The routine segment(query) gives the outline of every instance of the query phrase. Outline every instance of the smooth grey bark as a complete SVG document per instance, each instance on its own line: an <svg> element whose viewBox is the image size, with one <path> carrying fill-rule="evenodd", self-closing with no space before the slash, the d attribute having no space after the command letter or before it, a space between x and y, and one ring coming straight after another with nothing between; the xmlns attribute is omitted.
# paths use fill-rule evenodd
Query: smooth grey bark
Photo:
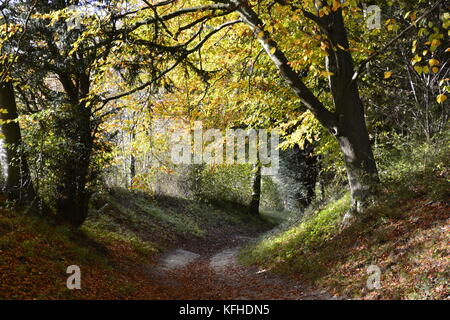
<svg viewBox="0 0 450 320"><path fill-rule="evenodd" d="M259 210L261 195L261 165L259 164L254 164L253 167L252 186L252 190L251 201L249 207L249 213L253 215L259 215Z"/></svg>
<svg viewBox="0 0 450 320"><path fill-rule="evenodd" d="M361 213L364 209L373 192L374 187L379 181L375 161L373 155L365 122L363 106L359 94L357 84L353 78L354 74L353 59L348 49L349 47L346 29L344 25L341 9L321 18L303 10L304 14L319 25L330 41L328 68L336 73L330 77L330 84L336 111L331 113L303 82L301 76L290 67L289 61L277 44L264 29L264 24L256 13L246 2L238 0L230 0L231 5L236 6L242 20L257 34L261 44L279 71L281 75L302 102L315 116L321 124L333 134L339 143L345 161L352 202L351 213Z"/></svg>
<svg viewBox="0 0 450 320"><path fill-rule="evenodd" d="M330 46L326 62L327 70L332 73L329 80L338 122L335 135L343 154L352 198L352 213L362 212L371 198L375 185L379 182L377 169L369 138L365 120L363 104L360 97L357 83L353 78L355 73L353 59L348 49L349 45L347 33L344 23L341 8L335 12L321 18L322 23L327 34Z"/></svg>
<svg viewBox="0 0 450 320"><path fill-rule="evenodd" d="M5 186L5 190L10 200L15 201L17 205L27 205L32 203L36 196L27 160L22 149L22 139L20 127L17 121L18 117L17 108L13 85L10 81L0 84L0 109L6 110L0 113L0 118L2 121L1 129L5 139L5 145L7 168L7 177Z"/></svg>

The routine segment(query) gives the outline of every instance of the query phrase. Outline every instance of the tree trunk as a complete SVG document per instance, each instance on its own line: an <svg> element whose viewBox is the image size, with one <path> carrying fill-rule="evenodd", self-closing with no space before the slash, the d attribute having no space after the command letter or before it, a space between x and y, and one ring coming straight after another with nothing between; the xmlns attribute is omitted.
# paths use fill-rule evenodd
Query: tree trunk
<svg viewBox="0 0 450 320"><path fill-rule="evenodd" d="M22 149L22 142L20 126L17 121L18 117L17 108L14 92L13 83L7 82L0 85L0 109L5 109L6 111L0 113L0 117L2 121L1 129L4 136L6 153L7 167L7 176L5 188L9 199L16 202L17 205L24 205L31 204L36 197L36 193L34 189L31 176L26 158Z"/></svg>
<svg viewBox="0 0 450 320"><path fill-rule="evenodd" d="M72 225L78 227L85 221L88 213L88 205L90 197L90 193L86 186L88 179L92 149L93 144L90 126L90 110L81 103L70 119L73 119L66 125L72 127L67 129L65 136L69 145L71 156L67 157L63 162L61 178L57 187L57 194L56 207L58 216Z"/></svg>
<svg viewBox="0 0 450 320"><path fill-rule="evenodd" d="M134 179L136 174L136 171L135 158L133 154L131 155L130 156L130 190L133 190L134 183Z"/></svg>
<svg viewBox="0 0 450 320"><path fill-rule="evenodd" d="M275 41L268 31L263 29L265 24L251 7L242 0L229 0L235 7L241 18L254 32L258 37L259 42L282 76L307 109L316 117L319 122L335 136L344 155L352 199L352 208L351 212L356 213L362 212L368 199L371 195L373 188L378 182L378 175L365 123L363 107L359 95L356 80L353 80L354 72L353 59L350 53L348 39L341 8L321 18L307 11L300 9L307 18L315 22L322 30L329 42L329 50L328 69L334 73L330 78L330 84L336 111L331 113L325 106L304 83L301 76L292 68L285 54ZM317 2L318 6L324 5L324 2ZM278 3L285 4L284 0Z"/></svg>
<svg viewBox="0 0 450 320"><path fill-rule="evenodd" d="M134 154L134 150L131 151L130 160L130 190L133 190L134 178L135 180L136 172L136 160ZM130 137L131 138L130 140L131 144L133 144L135 139L135 135L134 131L133 131Z"/></svg>
<svg viewBox="0 0 450 320"><path fill-rule="evenodd" d="M91 110L82 99L85 99L89 93L90 80L88 75L82 74L78 74L79 86L75 86L70 78L67 74L60 74L60 80L71 102L72 107L69 115L65 118L60 119L59 127L62 135L66 141L69 149L67 157L62 160L61 177L57 187L57 192L56 207L58 216L72 225L78 228L84 222L88 214L88 206L91 194L87 187L87 182L89 181L90 165L93 148L93 141L91 119Z"/></svg>
<svg viewBox="0 0 450 320"><path fill-rule="evenodd" d="M344 157L352 201L351 210L347 216L348 219L355 213L362 213L371 199L375 185L379 183L377 169L373 154L365 121L364 110L357 84L353 79L354 73L354 65L352 56L349 50L342 50L350 48L342 14L342 8L324 17L320 20L327 26L327 34L330 42L326 62L327 70L332 73L329 80L337 117L337 125L334 133ZM337 48L333 49L332 42Z"/></svg>
<svg viewBox="0 0 450 320"><path fill-rule="evenodd" d="M347 100L348 112L342 116L343 120L339 121L337 139L344 157L351 195L352 202L351 211L348 216L349 217L354 213L362 213L371 200L375 187L379 182L377 169L369 139L368 133L364 119L363 107L356 89L343 97Z"/></svg>
<svg viewBox="0 0 450 320"><path fill-rule="evenodd" d="M261 166L258 164L254 164L253 167L254 173L253 171L252 182L252 195L250 204L249 209L249 213L252 215L259 215L259 210L261 194Z"/></svg>

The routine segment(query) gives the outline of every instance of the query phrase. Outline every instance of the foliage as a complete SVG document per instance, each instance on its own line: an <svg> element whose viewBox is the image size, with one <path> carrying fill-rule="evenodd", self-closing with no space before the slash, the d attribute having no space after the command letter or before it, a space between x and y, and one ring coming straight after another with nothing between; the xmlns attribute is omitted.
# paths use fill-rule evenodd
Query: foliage
<svg viewBox="0 0 450 320"><path fill-rule="evenodd" d="M143 297L156 299L165 295L154 277L149 277L146 270L151 273L159 253L180 243L227 234L236 230L251 232L267 229L271 224L255 217L250 218L243 212L226 210L218 207L201 205L195 202L166 197L157 201L142 193L135 193L122 189L96 195L93 200L90 216L80 230L65 224L57 224L52 221L21 212L0 209L0 276L2 287L0 299L142 299ZM80 266L82 273L82 290L67 290L66 285L66 267L74 264Z"/></svg>
<svg viewBox="0 0 450 320"><path fill-rule="evenodd" d="M445 248L448 240L447 226L448 222L449 176L449 153L447 132L432 144L407 141L393 141L392 145L380 146L375 150L377 156L390 161L380 161L380 173L383 180L383 187L377 202L369 211L366 218L349 228L340 229L340 218L348 207L348 195L337 200L332 198L325 206L314 210L302 220L294 220L271 234L244 248L241 254L241 260L247 264L255 264L289 276L293 276L333 289L334 294L351 297L378 298L394 298L429 299L444 298L447 285L445 281L449 263L442 263L442 257L449 253ZM373 263L382 269L382 290L370 292L366 286L366 268Z"/></svg>
<svg viewBox="0 0 450 320"><path fill-rule="evenodd" d="M205 241L217 230L225 233L238 227L259 232L275 221L289 220L245 250L243 260L290 274L301 273L306 278L352 296L387 297L443 297L444 286L441 260L448 254L446 238L439 230L447 220L449 189L449 55L448 40L450 21L448 4L442 0L422 0L370 1L381 8L381 28L368 28L366 6L359 0L337 1L284 0L176 1L106 0L96 7L94 2L17 0L0 3L0 86L11 82L18 107L22 164L29 163L31 178L21 171L21 178L36 189L39 206L49 210L39 210L32 204L29 210L37 216L37 211L46 211L43 219L12 211L0 211L0 269L12 266L11 276L1 278L7 282L7 297L94 297L104 289L104 297L124 297L135 292L139 277L120 272L116 278L110 272L115 262L132 273L140 271L116 257L122 255L138 266L180 240ZM285 190L296 191L308 178L301 171L293 173L297 186L283 185L276 178L262 177L261 218L245 215L252 196L252 170L250 165L175 165L171 159L171 134L177 130L190 130L200 120L204 129L277 129L281 135L280 151L304 150L319 170L310 185L317 195L310 207L297 213L282 212L288 199ZM70 260L91 267L86 295L73 295L48 287L40 294L33 284L29 295L14 287L15 280L25 287L31 283L28 274L42 282L45 267L53 273L49 283L60 282L62 266ZM393 284L379 295L365 291L361 282L364 266L380 260ZM341 217L348 211L361 213L361 218L350 228L340 229ZM370 195L376 195L374 206L364 215L363 203ZM156 285L145 282L149 295L158 296ZM396 272L418 287L414 288L395 279ZM104 285L111 275L114 289ZM13 165L2 160L4 172ZM428 274L424 270L428 264L435 265ZM97 289L95 277L102 279ZM66 226L67 221L80 230Z"/></svg>

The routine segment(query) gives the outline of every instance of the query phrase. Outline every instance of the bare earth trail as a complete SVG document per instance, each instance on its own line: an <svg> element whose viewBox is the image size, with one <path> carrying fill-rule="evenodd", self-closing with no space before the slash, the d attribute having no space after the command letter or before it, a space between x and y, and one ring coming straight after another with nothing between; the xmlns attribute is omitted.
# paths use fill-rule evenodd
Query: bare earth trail
<svg viewBox="0 0 450 320"><path fill-rule="evenodd" d="M170 251L159 258L156 264L145 268L145 274L159 287L162 299L234 299L238 300L269 299L303 300L320 299L337 299L329 294L308 288L289 279L282 279L268 272L252 267L246 267L238 264L237 255L240 247L254 238L236 234L205 241L193 241L184 243L178 248Z"/></svg>

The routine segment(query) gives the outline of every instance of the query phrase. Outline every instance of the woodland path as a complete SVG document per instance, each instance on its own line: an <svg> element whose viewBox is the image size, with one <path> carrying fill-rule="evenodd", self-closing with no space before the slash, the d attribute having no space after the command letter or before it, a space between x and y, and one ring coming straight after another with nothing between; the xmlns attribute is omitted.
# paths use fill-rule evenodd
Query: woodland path
<svg viewBox="0 0 450 320"><path fill-rule="evenodd" d="M259 300L271 299L296 300L337 299L327 293L312 289L295 282L295 280L283 279L264 270L259 270L255 267L245 267L237 263L237 255L240 247L253 238L244 235L234 234L207 240L186 242L179 247L168 252L159 258L156 264L146 269L146 275L156 282L164 295L171 299L211 299Z"/></svg>

